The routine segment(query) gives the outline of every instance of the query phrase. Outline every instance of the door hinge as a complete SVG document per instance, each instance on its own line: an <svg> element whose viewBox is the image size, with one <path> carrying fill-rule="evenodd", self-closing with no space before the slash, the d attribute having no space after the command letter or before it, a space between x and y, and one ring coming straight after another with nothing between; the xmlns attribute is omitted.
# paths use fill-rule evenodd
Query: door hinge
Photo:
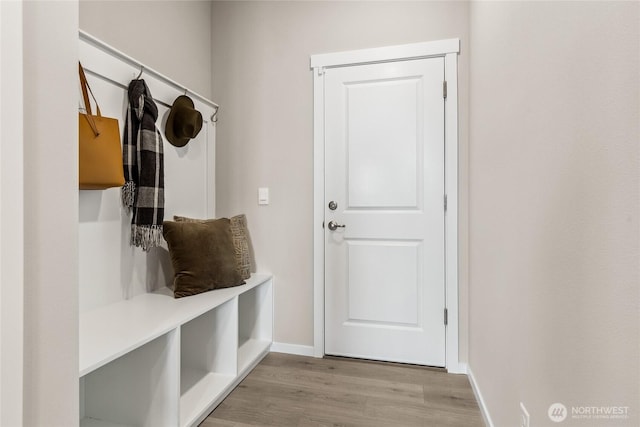
<svg viewBox="0 0 640 427"><path fill-rule="evenodd" d="M447 81L443 81L443 98L446 99L447 97Z"/></svg>
<svg viewBox="0 0 640 427"><path fill-rule="evenodd" d="M448 204L447 196L445 193L444 198L444 203L443 201L444 206L444 210L446 213Z"/></svg>
<svg viewBox="0 0 640 427"><path fill-rule="evenodd" d="M444 310L444 324L445 326L448 325L448 310L446 307Z"/></svg>

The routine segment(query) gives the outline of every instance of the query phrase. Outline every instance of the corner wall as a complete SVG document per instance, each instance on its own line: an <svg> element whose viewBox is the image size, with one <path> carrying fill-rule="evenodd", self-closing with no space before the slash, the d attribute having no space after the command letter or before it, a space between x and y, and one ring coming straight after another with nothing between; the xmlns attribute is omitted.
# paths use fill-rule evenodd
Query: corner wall
<svg viewBox="0 0 640 427"><path fill-rule="evenodd" d="M0 142L0 183L0 425L19 426L23 424L24 310L24 207L23 110L23 6L21 2L0 2Z"/></svg>
<svg viewBox="0 0 640 427"><path fill-rule="evenodd" d="M311 54L315 54L460 37L462 50L459 60L460 126L461 212L466 212L468 57L468 2L281 2L277 1L237 2L214 1L213 6L213 97L221 106L217 131L216 205L220 216L246 212L259 268L273 273L276 278L274 292L275 307L274 342L313 347L313 228L322 224L313 224L313 82L309 62ZM460 313L467 313L466 258L466 215L461 217ZM270 187L270 206L257 206L257 187ZM460 355L466 361L466 318L460 321Z"/></svg>
<svg viewBox="0 0 640 427"><path fill-rule="evenodd" d="M519 402L524 402L530 414L532 426L555 426L546 413L550 405L559 401L569 408L587 406L629 406L629 420L567 419L562 426L636 426L640 424L640 319L639 314L640 118L640 3L632 2L473 2L471 6L470 203L470 345L469 363L495 426L519 426Z"/></svg>
<svg viewBox="0 0 640 427"><path fill-rule="evenodd" d="M24 379L23 416L24 426L73 426L79 423L78 380L78 270L77 230L78 226L77 115L77 100L75 96L78 90L77 64L78 56L77 30L78 26L78 1L23 1L24 141L2 141L2 143L24 143Z"/></svg>

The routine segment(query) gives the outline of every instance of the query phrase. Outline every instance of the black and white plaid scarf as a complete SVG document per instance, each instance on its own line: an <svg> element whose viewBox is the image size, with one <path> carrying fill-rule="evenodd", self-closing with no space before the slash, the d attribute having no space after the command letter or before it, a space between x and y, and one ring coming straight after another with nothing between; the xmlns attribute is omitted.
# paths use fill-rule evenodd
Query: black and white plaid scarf
<svg viewBox="0 0 640 427"><path fill-rule="evenodd" d="M125 208L129 211L133 211L131 230L131 244L140 247L145 251L159 245L162 239L162 227L164 211L164 176L163 143L162 137L155 125L158 115L157 107L144 80L131 80L128 90L128 106L124 132L123 151L123 159L125 178L125 184L122 189L122 198Z"/></svg>

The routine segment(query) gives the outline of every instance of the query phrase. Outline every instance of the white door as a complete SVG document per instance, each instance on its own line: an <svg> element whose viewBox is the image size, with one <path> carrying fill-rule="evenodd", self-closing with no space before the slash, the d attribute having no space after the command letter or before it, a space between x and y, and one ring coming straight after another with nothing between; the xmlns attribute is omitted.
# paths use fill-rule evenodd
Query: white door
<svg viewBox="0 0 640 427"><path fill-rule="evenodd" d="M445 366L444 189L444 100L443 96L444 58L425 59L331 68L325 70L325 354L437 366Z"/></svg>

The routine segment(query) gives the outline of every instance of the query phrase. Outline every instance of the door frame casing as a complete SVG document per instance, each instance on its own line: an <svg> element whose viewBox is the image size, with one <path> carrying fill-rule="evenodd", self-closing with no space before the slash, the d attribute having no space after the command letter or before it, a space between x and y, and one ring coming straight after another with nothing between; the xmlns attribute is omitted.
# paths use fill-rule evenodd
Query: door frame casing
<svg viewBox="0 0 640 427"><path fill-rule="evenodd" d="M313 221L314 273L314 357L324 357L324 336L325 290L324 275L325 261L324 256L325 166L324 103L324 73L327 68L341 67L384 62L400 61L443 56L445 64L445 79L447 83L447 95L445 104L445 194L447 198L447 208L445 214L445 306L448 312L448 323L445 329L446 342L445 346L446 368L450 373L465 373L465 366L459 359L458 241L458 92L457 59L460 49L460 41L456 38L436 41L315 55L311 55L310 66L313 71L314 109L314 217Z"/></svg>

